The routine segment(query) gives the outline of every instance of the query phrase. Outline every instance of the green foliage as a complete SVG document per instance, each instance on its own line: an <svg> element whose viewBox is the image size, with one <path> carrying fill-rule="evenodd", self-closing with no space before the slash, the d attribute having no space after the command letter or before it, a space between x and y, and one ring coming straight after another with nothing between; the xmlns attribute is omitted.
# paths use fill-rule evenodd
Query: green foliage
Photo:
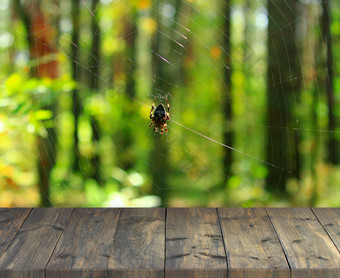
<svg viewBox="0 0 340 278"><path fill-rule="evenodd" d="M10 17L10 5L0 12L0 41L4 41L0 49L0 206L33 206L39 203L37 167L37 136L47 136L46 129L54 124L57 130L57 161L51 174L50 193L52 205L60 206L158 206L163 202L158 195L161 191L167 198L166 206L305 206L309 205L338 206L340 202L340 166L326 163L326 140L331 133L340 141L340 123L335 130L327 130L329 120L326 93L315 77L318 72L324 72L326 68L316 69L312 59L318 46L320 6L312 1L301 2L305 21L299 22L301 31L301 58L305 76L292 76L303 81L303 90L293 103L298 123L284 127L291 136L297 127L300 132L299 145L302 164L301 177L289 175L286 195L266 191L265 183L274 166L266 164L265 135L268 130L266 115L267 103L267 25L261 21L265 15L265 1L254 2L246 15L243 1L232 1L232 91L231 95L233 120L227 123L223 106L226 96L224 80L225 66L224 61L222 1L194 0L182 1L181 14L172 24L169 18L157 22L153 17L152 1L100 1L96 20L100 23L101 41L100 76L95 76L100 89L95 91L88 85L92 69L88 67L92 41L90 29L91 13L85 5L81 5L77 72L78 82L71 80L72 60L70 55L72 32L69 1L61 0L61 12L56 43L58 49L57 60L61 77L54 79L32 78L30 71L40 62L29 57L28 37L22 20L18 17ZM156 135L148 128L150 107L154 98L158 94L158 102L165 102L165 91L152 91L152 85L173 70L169 64L165 64L166 72L159 76L152 75L152 41L158 28L162 28L163 36L160 44L167 59L174 63L182 58L182 63L174 70L176 78L169 96L171 109L168 135ZM334 111L336 118L340 118L340 9L334 9L332 26L335 75L334 80L335 104ZM168 152L165 159L169 162L168 177L168 188L164 189L153 183L151 172L154 144L165 144ZM233 131L235 136L232 173L225 184L223 160L226 148L208 138L224 144L224 134L227 129ZM75 88L78 93L81 108L76 131L73 102ZM93 179L93 158L100 156L100 176L98 180ZM183 48L177 44L174 52L166 42L178 37L184 41ZM132 24L136 24L137 34L135 45L129 45ZM93 119L97 121L101 139L94 141ZM52 10L48 13L51 1L44 1L42 8L44 12L56 16ZM74 133L78 136L78 154L74 149ZM128 89L129 82L135 82L134 96ZM134 47L135 59L128 57L129 47ZM176 122L204 135L204 137L180 126ZM160 11L165 14L171 7L161 6ZM287 160L293 151L287 148ZM73 166L78 159L79 167ZM160 58L158 63L166 63Z"/></svg>

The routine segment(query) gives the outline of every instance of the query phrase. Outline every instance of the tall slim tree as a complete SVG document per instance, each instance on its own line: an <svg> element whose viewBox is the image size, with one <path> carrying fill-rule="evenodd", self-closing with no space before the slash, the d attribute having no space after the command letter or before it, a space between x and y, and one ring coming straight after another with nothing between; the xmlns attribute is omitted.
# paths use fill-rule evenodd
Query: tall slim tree
<svg viewBox="0 0 340 278"><path fill-rule="evenodd" d="M251 47L253 31L252 27L254 22L253 19L253 8L254 2L250 0L246 0L243 7L244 24L243 37L243 72L246 77L250 74L249 70L250 66L249 67L250 62L249 59L251 59ZM249 89L249 78L245 78L245 91L247 92Z"/></svg>
<svg viewBox="0 0 340 278"><path fill-rule="evenodd" d="M72 77L77 83L79 80L78 66L79 62L79 45L80 23L80 0L72 0L71 16L72 20L72 25L73 27L72 32L71 55ZM79 118L81 111L81 100L78 93L77 84L73 91L73 104L74 126L74 133L73 137L74 141L73 148L74 146L74 154L73 169L77 172L80 168L80 164L79 143L78 132Z"/></svg>
<svg viewBox="0 0 340 278"><path fill-rule="evenodd" d="M267 83L267 118L268 126L266 151L267 157L267 162L274 165L270 170L266 181L268 190L279 193L284 193L287 179L290 171L294 172L296 176L299 176L300 167L299 163L298 128L293 135L288 132L289 128L296 116L293 109L293 105L298 105L297 99L298 99L301 86L301 71L299 57L299 49L297 45L297 41L296 25L298 21L298 0L268 0L268 60Z"/></svg>
<svg viewBox="0 0 340 278"><path fill-rule="evenodd" d="M30 7L23 6L20 0L15 0L14 4L16 9L19 13L24 23L26 30L28 40L30 59L37 61L37 65L31 68L31 76L38 79L45 78L55 79L59 77L58 66L58 61L52 55L56 53L54 31L52 27L48 22L44 14L41 9L38 1L30 1ZM36 141L38 156L37 164L38 176L38 183L40 194L40 205L46 207L51 206L50 195L50 174L56 163L57 147L57 133L55 123L55 116L57 103L52 98L41 109L53 111L54 117L52 120L52 124L45 124L46 136L36 135ZM46 62L41 58L47 58Z"/></svg>
<svg viewBox="0 0 340 278"><path fill-rule="evenodd" d="M226 122L226 126L224 136L224 140L225 144L229 146L233 146L234 138L234 134L232 122L233 118L232 105L232 85L231 80L232 70L231 37L231 0L227 0L223 2L224 4L224 20L223 27L224 31L223 44L225 52L224 57L224 95L225 95L224 110ZM225 174L225 182L232 175L233 151L229 148L225 148L224 164Z"/></svg>
<svg viewBox="0 0 340 278"><path fill-rule="evenodd" d="M152 66L153 86L152 91L154 95L165 97L167 93L172 93L173 85L179 76L183 57L174 52L175 47L179 47L177 42L182 42L182 45L186 44L178 37L178 27L180 26L178 23L178 18L181 13L182 1L180 0L174 0L170 2L169 3L161 0L153 2L153 18L157 23L157 29L152 39ZM168 151L166 144L166 137L163 135L155 134L153 137L153 147L150 164L153 166L150 168L154 192L157 195L161 198L163 205L165 205L167 200L168 186L168 177L167 173L169 172ZM165 4L167 5L171 4L175 12L172 27L170 22L166 22L161 9ZM160 101L163 99L159 98L157 99Z"/></svg>
<svg viewBox="0 0 340 278"><path fill-rule="evenodd" d="M100 45L101 31L98 19L97 17L99 0L92 0L91 12L92 16L91 19L91 27L92 42L91 49L89 57L89 67L90 71L89 76L89 86L91 90L95 93L97 93L99 89L100 59ZM92 173L91 176L99 184L103 183L100 172L100 162L99 143L101 138L100 127L99 123L95 117L95 115L91 115L91 123L92 135L94 146L94 153L91 160Z"/></svg>
<svg viewBox="0 0 340 278"><path fill-rule="evenodd" d="M323 72L321 69L324 65L324 59L320 55L322 47L322 40L321 36L318 36L319 32L319 23L316 14L317 8L312 4L306 6L304 10L304 17L308 19L306 23L306 29L316 31L314 32L310 32L311 34L307 39L306 37L303 48L304 62L304 66L307 86L311 88L311 100L309 112L311 117L311 126L312 132L309 132L305 135L310 142L309 159L305 156L304 157L308 162L311 176L312 178L312 191L308 206L315 206L318 199L319 188L319 180L317 168L320 157L321 143L321 135L318 131L320 128L319 124L317 106L318 106L320 85L324 83L321 76ZM310 47L312 43L314 47Z"/></svg>
<svg viewBox="0 0 340 278"><path fill-rule="evenodd" d="M137 12L134 10L124 17L124 24L125 28L124 40L126 43L126 48L125 53L126 57L129 61L127 60L125 69L126 73L126 94L131 97L136 97L136 85L135 78L137 62L136 60L137 48L136 42L138 29L137 26Z"/></svg>
<svg viewBox="0 0 340 278"><path fill-rule="evenodd" d="M334 73L333 50L333 43L331 27L331 11L330 13L331 5L331 0L321 0L322 10L322 19L321 19L323 47L325 50L325 61L326 66L324 86L326 91L328 108L328 129L329 131L327 141L327 161L333 164L340 164L340 142L336 139L334 131L337 129L336 120L334 108L336 103L336 99L334 95Z"/></svg>
<svg viewBox="0 0 340 278"><path fill-rule="evenodd" d="M125 49L122 56L121 54L118 58L121 65L118 65L117 68L123 71L126 78L125 89L126 105L123 112L126 118L133 116L136 111L134 98L136 97L136 83L135 79L137 66L137 46L136 42L138 29L137 26L137 12L134 8L133 10L121 17L122 27L123 25L121 37L125 40ZM126 170L131 169L135 161L135 155L133 149L134 142L133 127L128 122L121 130L121 131L115 140L118 140L120 145L124 151L117 153L117 159L120 167Z"/></svg>
<svg viewBox="0 0 340 278"><path fill-rule="evenodd" d="M164 204L166 201L166 196L168 185L167 175L169 168L168 157L167 159L168 152L164 140L163 136L156 134L153 137L154 146L151 155L151 162L152 168L150 168L151 172L153 187L153 193L159 196ZM161 23L160 4L162 1L154 1L153 12L153 19L157 22L158 26L152 40L152 75L155 76L152 91L156 95L162 92L167 92L172 88L169 88L170 81L167 83L162 80L167 80L165 76L166 67L170 65L161 62L158 55L162 55L164 50L161 47L161 27L162 29Z"/></svg>

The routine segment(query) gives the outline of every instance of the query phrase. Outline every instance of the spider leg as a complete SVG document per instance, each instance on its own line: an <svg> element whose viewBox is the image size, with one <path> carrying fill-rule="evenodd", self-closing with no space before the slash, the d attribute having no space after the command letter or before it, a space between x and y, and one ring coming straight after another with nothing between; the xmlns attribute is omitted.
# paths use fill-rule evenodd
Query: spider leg
<svg viewBox="0 0 340 278"><path fill-rule="evenodd" d="M164 125L163 123L160 134L163 134L164 132Z"/></svg>
<svg viewBox="0 0 340 278"><path fill-rule="evenodd" d="M166 123L164 124L165 132L168 132L167 124Z"/></svg>
<svg viewBox="0 0 340 278"><path fill-rule="evenodd" d="M170 118L169 114L170 106L168 100L169 99L166 99L167 103L167 107L166 120L169 120Z"/></svg>
<svg viewBox="0 0 340 278"><path fill-rule="evenodd" d="M153 117L152 113L155 108L155 103L157 99L157 97L156 97L152 105L152 107L150 113L150 119L153 119Z"/></svg>
<svg viewBox="0 0 340 278"><path fill-rule="evenodd" d="M154 122L155 121L151 121L150 125L149 126L150 129L151 127Z"/></svg>

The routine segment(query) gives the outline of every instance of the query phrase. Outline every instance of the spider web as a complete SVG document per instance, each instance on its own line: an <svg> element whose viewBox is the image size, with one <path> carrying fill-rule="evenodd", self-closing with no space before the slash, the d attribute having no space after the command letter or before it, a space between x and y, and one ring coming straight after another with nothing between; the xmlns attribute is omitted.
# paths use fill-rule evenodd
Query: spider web
<svg viewBox="0 0 340 278"><path fill-rule="evenodd" d="M212 5L211 1L182 1L183 10L177 11L172 3L163 3L156 11L152 6L140 11L132 23L138 26L138 53L143 53L134 60L123 54L118 54L137 82L136 96L126 95L120 84L110 59L93 57L102 74L96 75L85 61L91 54L89 50L89 34L80 37L79 44L75 44L70 38L71 27L68 17L60 19L61 30L58 39L58 55L66 61L63 70L70 70L68 65L73 61L77 63L77 75L79 79L79 93L83 99L91 99L102 108L110 110L106 102L110 100L115 104L120 96L128 96L138 113L133 113L134 117L139 117L136 124L145 123L145 129L136 130L135 138L143 138L134 141L137 156L128 175L115 165L115 160L106 155L105 147L117 152L125 151L122 146L116 145L105 135L99 143L102 172L108 171L113 178L108 181L102 193L109 196L104 203L105 206L160 206L160 198L151 194L150 186L160 193L165 191L170 199L162 205L169 206L222 205L226 204L259 205L266 203L288 205L285 195L278 200L271 200L264 188L265 178L275 168L289 175L287 187L292 193L302 194L309 190L313 175L306 165L300 176L287 169L266 161L264 147L268 128L283 129L290 134L297 130L302 134L299 144L307 144L305 139L313 135L319 138L320 145L325 140L324 135L340 133L336 130L327 130L327 126L321 123L322 128L314 129L310 105L297 100L295 94L293 106L297 121L294 126L269 126L265 124L266 96L266 42L268 21L265 1L256 1L251 9L243 4L232 4L231 19L226 19L220 9L222 3L216 0ZM52 177L72 172L72 162L68 156L72 144L71 133L64 132L70 121L70 112L65 112L70 106L70 97L63 92L57 96L62 112L57 115L58 137L67 140L63 144L54 142L59 148L56 168ZM1 24L2 57L7 59L8 73L28 63L27 49L17 51L14 38L25 40L28 47L29 38L21 28L9 26L5 21L10 19L8 13ZM223 47L221 37L226 36L221 27L223 20L232 20L232 46L231 61L233 74L232 79L233 88L230 100L233 105L234 120L231 124L226 121L224 103L226 86L222 72L230 67L223 62L224 55L229 55ZM169 134L162 136L154 135L148 127L148 114L155 96L164 103L166 96L170 101L170 120L168 124ZM81 0L81 14L88 22L92 19L97 22L102 36L108 38L107 33L111 33L113 28L104 11L124 2L102 0L98 7L101 16L95 16L89 1ZM161 172L161 166L153 164L149 157L156 144L165 145L168 151L164 153L156 150L153 157L163 157L172 166L167 175L168 188L152 182L149 175L150 171ZM174 78L170 80L165 76L152 73L152 60L157 58L165 70L172 72L181 70L181 66L171 60L182 56L189 69L188 86ZM154 23L162 40L167 40L175 45L166 56L153 49L151 35L146 32ZM311 89L307 86L311 82L307 73L303 72L300 76L292 76L287 80L281 80L269 86L273 88L284 83L289 83L293 80L302 80L302 99L308 99ZM227 148L234 153L233 174L221 190L224 177L223 158ZM231 147L223 142L224 125L228 128L234 127L235 141ZM318 1L301 1L301 7L311 9L314 20L318 15ZM112 120L125 128L136 119L121 111L123 116ZM122 38L131 36L134 30L124 30L120 35L113 33L115 47L119 48ZM89 172L85 167L80 169L90 195L95 186L89 178ZM91 139L88 117L80 117L84 138ZM83 78L89 75L101 84L100 93L94 96L89 80ZM23 156L32 153L34 141L30 139L19 149ZM252 46L238 31L247 27L257 35L252 37ZM310 63L316 75L327 70L318 66L317 57L313 56ZM320 114L324 108L322 92L316 80ZM69 51L71 43L76 47L80 61L73 60ZM310 27L303 14L297 19L302 29ZM314 40L307 38L305 42L314 56L315 51ZM117 187L115 180L130 179L129 186ZM111 113L104 111L99 116L106 126ZM11 53L13 49L18 52L16 66L11 65ZM161 87L156 87L159 81L171 86L171 92L163 91ZM84 181L70 173L70 184L78 184ZM242 42L248 49L247 65L243 61ZM133 9L132 3L120 17L116 16L117 23ZM9 8L9 1L4 1L0 9L3 15ZM62 183L51 183L52 196L55 189L63 188ZM244 85L242 71L246 71L250 84ZM71 190L66 190L64 199L73 198ZM24 167L32 169L32 161L25 160ZM288 158L293 156L293 149L288 145ZM325 173L320 172L317 181L324 179ZM83 148L85 153L90 143L85 141ZM215 107L216 111L208 111L204 106ZM307 112L301 115L299 111L304 105ZM298 53L299 61L306 59L302 53ZM284 28L292 28L294 21L289 22ZM315 24L321 35L321 26L316 20ZM162 20L152 21L153 13ZM51 200L52 205L58 205L59 200ZM319 164L322 160L319 155L316 160ZM246 15L251 16L251 20L246 21ZM227 199L229 193L235 200ZM203 197L207 199L204 203L199 200ZM170 30L171 36L163 30ZM60 80L60 92L63 85Z"/></svg>

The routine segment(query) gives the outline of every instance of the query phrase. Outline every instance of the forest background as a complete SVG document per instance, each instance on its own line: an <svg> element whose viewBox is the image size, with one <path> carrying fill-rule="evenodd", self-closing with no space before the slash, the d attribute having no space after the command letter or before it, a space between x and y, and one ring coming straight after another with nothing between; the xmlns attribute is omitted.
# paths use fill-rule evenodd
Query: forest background
<svg viewBox="0 0 340 278"><path fill-rule="evenodd" d="M71 0L0 0L0 206L271 206L340 206L340 2L333 0L168 0ZM148 128L151 105L156 97L156 104L170 102L170 116L167 133L162 135Z"/></svg>

